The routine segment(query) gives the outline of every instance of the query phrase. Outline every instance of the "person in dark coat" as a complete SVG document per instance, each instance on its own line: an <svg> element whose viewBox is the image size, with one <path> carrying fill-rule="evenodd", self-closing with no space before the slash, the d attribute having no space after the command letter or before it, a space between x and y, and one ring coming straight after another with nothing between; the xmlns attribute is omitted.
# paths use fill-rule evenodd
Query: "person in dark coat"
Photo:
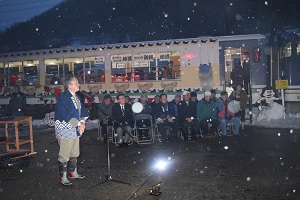
<svg viewBox="0 0 300 200"><path fill-rule="evenodd" d="M216 102L216 90L215 89L211 89L210 91L211 93L211 97L210 97L212 101Z"/></svg>
<svg viewBox="0 0 300 200"><path fill-rule="evenodd" d="M23 116L24 114L24 109L26 106L26 97L25 93L20 92L20 87L16 85L15 87L14 85L14 92L11 94L9 102L9 112L11 116Z"/></svg>
<svg viewBox="0 0 300 200"><path fill-rule="evenodd" d="M112 114L113 118L119 123L114 123L114 128L117 134L117 143L121 146L127 146L131 139L130 134L129 136L126 132L124 137L123 135L123 131L121 127L119 126L123 126L127 131L127 132L131 133L134 125L133 112L130 104L125 103L125 98L124 94L119 94L118 93L117 98L118 103L115 104L112 109Z"/></svg>
<svg viewBox="0 0 300 200"><path fill-rule="evenodd" d="M159 133L160 132L162 139L163 142L167 142L165 141L170 140L172 141L177 139L176 138L178 132L178 128L174 122L175 116L175 110L173 105L167 101L167 95L165 94L161 94L160 97L160 103L156 105L155 109L155 113L158 129ZM168 137L166 134L166 127L171 127L171 133Z"/></svg>
<svg viewBox="0 0 300 200"><path fill-rule="evenodd" d="M188 91L184 91L183 94L183 99L179 104L179 110L178 108L179 114L179 125L183 135L184 139L184 140L188 140L188 128L191 127L191 133L192 139L196 140L197 139L196 130L198 125L197 120L196 111L196 107L194 106L195 102L192 102L190 98L190 94Z"/></svg>
<svg viewBox="0 0 300 200"><path fill-rule="evenodd" d="M161 96L157 95L153 98L153 100L150 104L152 108L153 112L154 119L155 117L156 119L155 114L156 116L156 106L159 106L160 102L160 97Z"/></svg>
<svg viewBox="0 0 300 200"><path fill-rule="evenodd" d="M112 126L112 121L110 118L112 115L112 108L114 104L112 103L112 99L110 95L105 95L103 99L103 102L99 104L99 107L101 110L99 110L98 109L98 114L101 127L102 127L103 138L103 142L107 144L108 134L107 130L108 126ZM102 110L105 112L105 113L102 112L101 109Z"/></svg>
<svg viewBox="0 0 300 200"><path fill-rule="evenodd" d="M244 76L244 71L241 65L241 62L239 61L237 61L234 68L231 73L230 76L232 80L232 85L233 89L235 89L237 85L238 84L243 82Z"/></svg>

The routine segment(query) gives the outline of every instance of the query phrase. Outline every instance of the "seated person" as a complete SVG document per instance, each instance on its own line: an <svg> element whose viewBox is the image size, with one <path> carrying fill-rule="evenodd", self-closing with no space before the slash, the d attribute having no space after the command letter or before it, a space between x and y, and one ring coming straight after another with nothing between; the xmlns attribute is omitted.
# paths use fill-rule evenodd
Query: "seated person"
<svg viewBox="0 0 300 200"><path fill-rule="evenodd" d="M197 119L199 123L200 128L203 132L203 135L207 135L209 130L209 124L213 125L211 126L212 130L216 130L219 125L219 122L217 118L217 114L216 103L212 100L210 91L205 91L204 96L205 97L201 100L199 102L197 105Z"/></svg>
<svg viewBox="0 0 300 200"><path fill-rule="evenodd" d="M212 99L215 103L216 101L216 90L214 89L212 89L210 90L211 94L211 101Z"/></svg>
<svg viewBox="0 0 300 200"><path fill-rule="evenodd" d="M152 115L153 111L153 110L149 102L148 101L148 96L146 94L142 94L139 101L143 106L143 110L139 113L138 113L134 115L144 114L148 114ZM151 125L151 124L150 120L138 120L136 123L137 127L150 127ZM140 139L141 138L144 136L142 135L148 135L148 130L147 130L138 129ZM147 131L147 133L145 132Z"/></svg>
<svg viewBox="0 0 300 200"><path fill-rule="evenodd" d="M231 101L234 100L240 102L240 111L236 113L235 112L235 116L240 117L241 121L242 129L244 129L245 117L245 109L247 106L248 99L247 92L244 90L242 90L243 86L243 84L242 83L238 83L235 90L231 93L229 97Z"/></svg>
<svg viewBox="0 0 300 200"><path fill-rule="evenodd" d="M219 120L222 133L222 136L226 136L227 134L227 123L229 122L233 122L234 124L233 135L235 136L239 135L240 119L240 118L233 115L236 115L227 108L229 107L228 105L230 101L230 100L226 91L222 91L221 93L221 97L217 99L216 105L217 105L218 116L218 120Z"/></svg>
<svg viewBox="0 0 300 200"><path fill-rule="evenodd" d="M175 111L175 117L178 118L178 107L181 100L181 95L179 94L175 94L174 98L170 103L174 105Z"/></svg>
<svg viewBox="0 0 300 200"><path fill-rule="evenodd" d="M131 106L132 103L130 98L127 94L125 97L125 102L126 104L130 104Z"/></svg>
<svg viewBox="0 0 300 200"><path fill-rule="evenodd" d="M171 103L167 102L167 95L165 94L161 94L160 97L160 103L156 105L155 110L155 114L157 122L158 130L161 133L162 141L165 142L169 139L170 140L175 140L177 135L178 129L174 122L175 115L175 111L174 107ZM171 132L170 136L167 137L166 132L166 127L171 127Z"/></svg>
<svg viewBox="0 0 300 200"><path fill-rule="evenodd" d="M179 118L179 125L181 129L184 139L184 140L188 140L188 128L191 127L191 131L192 139L197 140L196 130L198 125L197 120L196 112L196 108L194 106L195 102L192 102L190 98L190 94L188 91L184 91L183 94L183 99L179 104L178 110Z"/></svg>
<svg viewBox="0 0 300 200"><path fill-rule="evenodd" d="M109 116L112 116L112 109L113 105L111 96L109 95L105 95L103 99L103 102L99 104L99 106L104 112L105 110L106 114L102 112L101 111L101 110L98 110L98 114L100 122L101 127L102 127L103 138L104 143L107 143L108 135L107 128L108 126L112 126L112 122ZM107 114L108 116L105 115Z"/></svg>
<svg viewBox="0 0 300 200"><path fill-rule="evenodd" d="M120 126L124 127L127 131L131 133L134 125L133 112L130 104L125 103L125 98L124 94L119 94L118 93L117 98L118 103L115 104L112 109L112 114L113 118L119 123L114 123L114 128L117 134L117 143L121 146L128 146L129 141L130 143L130 138L131 136L126 133L125 132L125 136L123 136L123 130Z"/></svg>

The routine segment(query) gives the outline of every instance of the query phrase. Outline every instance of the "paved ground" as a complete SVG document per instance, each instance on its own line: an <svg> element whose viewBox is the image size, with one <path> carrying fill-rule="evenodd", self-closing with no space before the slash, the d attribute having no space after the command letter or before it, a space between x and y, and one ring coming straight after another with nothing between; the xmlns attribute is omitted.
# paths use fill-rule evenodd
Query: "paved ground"
<svg viewBox="0 0 300 200"><path fill-rule="evenodd" d="M164 144L157 142L151 145L140 146L136 144L126 148L122 148L111 145L111 175L115 179L131 183L131 186L110 181L92 188L90 187L104 180L107 173L107 156L106 146L98 140L96 131L87 131L81 140L81 154L79 167L81 172L86 175L87 179L74 181L74 187L66 187L59 184L58 179L57 159L58 147L52 129L34 130L34 147L38 153L31 158L29 166L24 166L18 169L1 169L0 174L0 199L73 199L161 199L300 199L300 130L295 130L290 134L290 130L258 129L248 127L238 138L232 137L223 138L219 137L185 142L181 140ZM161 195L157 197L149 195L149 187L161 181ZM168 162L165 170L158 170L153 167L158 160L164 160Z"/></svg>

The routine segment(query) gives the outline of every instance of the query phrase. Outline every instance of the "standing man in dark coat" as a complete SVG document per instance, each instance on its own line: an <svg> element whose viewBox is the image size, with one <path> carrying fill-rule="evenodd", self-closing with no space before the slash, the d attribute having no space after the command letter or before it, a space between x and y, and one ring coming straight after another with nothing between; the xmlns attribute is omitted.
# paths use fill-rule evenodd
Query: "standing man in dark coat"
<svg viewBox="0 0 300 200"><path fill-rule="evenodd" d="M122 126L127 130L127 131L131 133L134 125L133 112L130 104L125 103L125 98L124 94L119 94L118 93L117 98L118 103L115 104L112 109L112 114L113 118L119 123L114 123L114 128L117 134L117 141L120 146L128 146L128 144L130 141L130 135L129 135L125 133L125 135L123 138L123 132L122 128L119 127Z"/></svg>
<svg viewBox="0 0 300 200"><path fill-rule="evenodd" d="M241 62L239 61L237 61L234 68L231 73L230 76L232 80L232 85L233 89L235 89L237 85L237 84L242 83L243 83L244 75L244 71L241 65Z"/></svg>
<svg viewBox="0 0 300 200"><path fill-rule="evenodd" d="M190 94L188 91L184 91L183 94L183 100L179 103L179 107L178 112L179 110L179 125L183 134L184 140L188 140L188 128L191 127L191 133L192 139L196 140L197 138L196 134L197 124L196 107L194 106L195 102L192 102L190 98Z"/></svg>
<svg viewBox="0 0 300 200"><path fill-rule="evenodd" d="M11 94L9 102L9 113L13 116L23 116L24 114L24 109L26 105L26 95L24 93L20 92L20 87L16 85L15 87L14 85L14 92Z"/></svg>

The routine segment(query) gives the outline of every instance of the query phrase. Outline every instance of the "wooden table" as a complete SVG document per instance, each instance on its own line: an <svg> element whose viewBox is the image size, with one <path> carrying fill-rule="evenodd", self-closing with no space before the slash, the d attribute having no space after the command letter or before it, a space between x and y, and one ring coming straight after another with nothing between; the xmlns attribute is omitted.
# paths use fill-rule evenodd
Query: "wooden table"
<svg viewBox="0 0 300 200"><path fill-rule="evenodd" d="M6 141L4 141L0 142L0 144L5 144L7 152L17 152L24 151L28 152L29 151L30 153L26 155L33 154L37 153L35 151L34 153L33 138L32 119L32 117L30 116L17 116L12 119L13 120L0 121L0 124L5 124L5 131ZM22 124L29 124L29 138L24 139L20 139L19 136L19 125ZM15 139L14 141L10 141L9 138L9 133L8 128L9 124L13 124L14 125ZM19 147L22 145L27 144L30 143L30 149L23 149ZM10 148L10 145L15 145L15 148Z"/></svg>

